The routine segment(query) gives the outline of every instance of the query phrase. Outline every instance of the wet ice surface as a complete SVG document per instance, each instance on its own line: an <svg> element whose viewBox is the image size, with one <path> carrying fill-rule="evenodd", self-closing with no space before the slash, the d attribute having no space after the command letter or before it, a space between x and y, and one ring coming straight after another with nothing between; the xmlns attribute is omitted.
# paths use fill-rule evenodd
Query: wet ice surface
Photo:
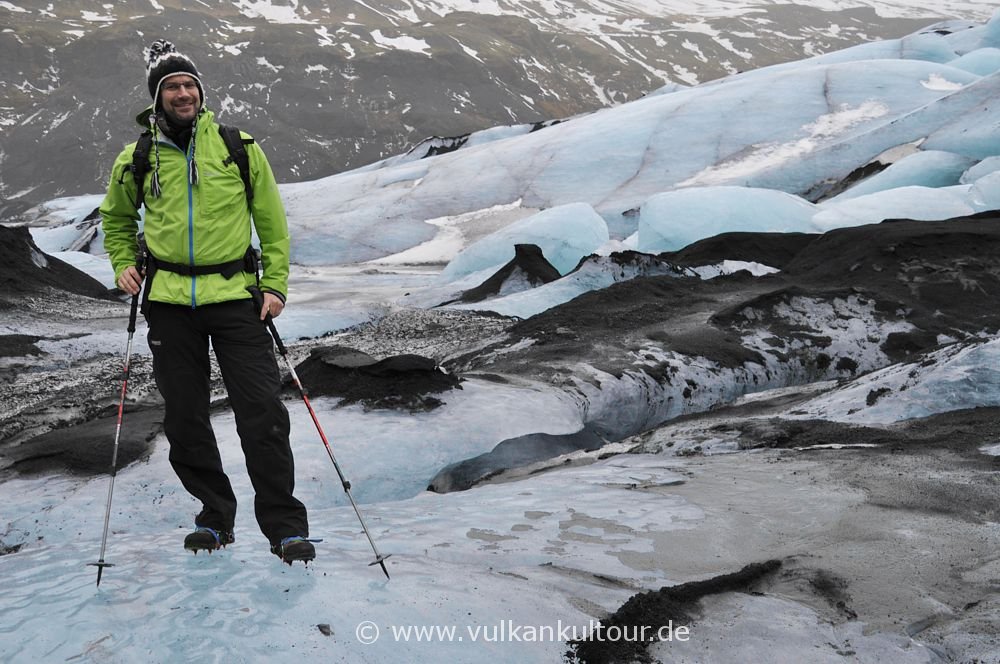
<svg viewBox="0 0 1000 664"><path fill-rule="evenodd" d="M314 564L287 568L271 555L253 520L249 486L230 415L212 418L240 502L235 543L212 555L191 556L180 547L196 506L172 477L161 438L149 460L121 470L117 480L106 569L100 589L94 587L96 558L108 478L84 480L55 477L9 480L4 486L8 527L3 540L23 542L21 550L0 559L7 586L0 607L12 620L0 624L0 649L6 660L164 661L182 657L249 661L292 654L307 661L420 661L457 658L462 661L557 662L566 646L558 639L535 641L474 641L471 629L495 630L497 625L576 626L579 634L634 593L737 568L747 556L796 554L805 565L854 546L830 524L851 530L854 517L887 540L903 538L931 549L915 556L941 555L941 544L920 531L944 522L921 524L920 517L879 516L864 505L864 493L836 485L816 459L776 452L726 454L686 459L646 454L622 455L507 482L447 495L419 492L399 501L372 494L373 475L408 476L418 452L375 453L344 424L357 415L333 410L321 399L318 408L346 473L365 500L361 508L381 553L390 553L388 583L371 563L373 555L318 439L308 429L304 406L292 405L299 496L309 505L312 535L322 538ZM855 620L835 620L813 603L783 597L784 591L759 597L728 594L706 599L689 641L653 646L651 653L672 661L727 662L767 648L791 660L809 653L831 663L837 651L852 652L853 661L932 662L925 639ZM392 638L393 627L455 625L462 640L403 641ZM927 597L892 609L903 614L932 615L936 601ZM363 621L374 621L382 637L372 646L361 643L355 633ZM368 429L382 433L381 416L367 416ZM825 563L850 568L850 558L838 554ZM852 602L863 603L864 586L852 584ZM982 533L995 544L1000 534L995 529ZM318 624L330 625L332 636L323 636ZM480 412L466 427L493 414Z"/></svg>
<svg viewBox="0 0 1000 664"><path fill-rule="evenodd" d="M407 501L364 504L364 514L381 551L390 554L391 583L367 565L373 557L350 508L346 507L322 445L299 427L293 439L298 465L298 495L311 507L312 535L323 538L315 564L287 568L270 554L253 521L248 498L250 494L231 421L220 415L214 421L237 494L244 500L236 526L237 542L213 555L189 556L180 545L195 505L173 482L162 443L148 462L134 465L119 473L107 560L116 566L106 569L100 590L94 588L95 569L82 564L96 560L100 533L82 514L100 514L106 491L105 477L86 481L47 479L10 481L4 488L14 499L6 512L13 528L33 538L22 550L1 560L11 590L0 600L13 620L0 627L0 643L6 658L124 660L141 657L158 661L207 653L216 658L244 661L296 651L314 662L335 652L353 661L384 661L456 653L457 644L402 645L391 641L366 648L353 637L356 624L369 619L381 626L413 624L495 624L505 619L551 625L557 619L583 626L589 618L561 592L591 594L589 600L610 610L630 593L627 587L588 592L587 574L667 582L664 573L637 572L617 561L616 552L649 550L648 533L689 527L701 517L698 508L679 498L636 494L618 485L626 477L678 479L667 467L604 463L512 485L489 486L475 493L446 496L423 493ZM338 433L339 460L359 489L372 486L365 472L391 468L398 477L409 464L401 452L374 456L366 446L354 447L349 434L340 432L337 417L321 407L322 418ZM563 646L556 642L543 645L502 645L501 661L542 661L555 659ZM541 566L549 564L578 571L579 581ZM317 631L318 622L332 625L332 643ZM297 423L306 415L300 407L291 414ZM48 629L57 615L62 629ZM539 592L544 586L560 592Z"/></svg>

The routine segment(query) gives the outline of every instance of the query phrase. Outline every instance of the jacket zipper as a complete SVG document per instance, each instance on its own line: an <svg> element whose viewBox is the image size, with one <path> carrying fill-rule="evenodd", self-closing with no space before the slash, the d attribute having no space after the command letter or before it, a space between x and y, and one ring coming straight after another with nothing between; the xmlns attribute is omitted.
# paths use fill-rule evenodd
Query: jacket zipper
<svg viewBox="0 0 1000 664"><path fill-rule="evenodd" d="M184 174L188 184L188 261L192 268L194 267L194 187L191 183L191 147L194 143L195 139L193 133L187 150L184 154L184 158L187 163L187 173ZM197 300L195 287L197 282L194 273L191 276L191 309L197 308Z"/></svg>
<svg viewBox="0 0 1000 664"><path fill-rule="evenodd" d="M189 244L189 263L193 268L195 264L194 249L193 206L193 187L190 176L191 166L190 143L188 149L185 154L187 165L187 172L185 176L187 181L188 195L188 202ZM196 309L196 277L192 273L191 280L191 308ZM195 140L195 136L191 136L191 143L193 144Z"/></svg>
<svg viewBox="0 0 1000 664"><path fill-rule="evenodd" d="M194 255L193 202L193 187L190 181L190 145L189 143L188 151L184 153L187 165L187 172L184 177L187 181L188 197L188 217L189 239L189 265L194 267L195 263ZM196 309L196 278L193 274L191 277L191 308ZM172 147L180 151L180 147L172 142L160 141L161 145Z"/></svg>

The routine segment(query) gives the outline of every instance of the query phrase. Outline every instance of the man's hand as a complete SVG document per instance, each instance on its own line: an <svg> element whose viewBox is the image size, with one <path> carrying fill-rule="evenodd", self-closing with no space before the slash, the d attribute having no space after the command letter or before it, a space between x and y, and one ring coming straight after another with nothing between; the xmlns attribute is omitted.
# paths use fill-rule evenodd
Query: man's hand
<svg viewBox="0 0 1000 664"><path fill-rule="evenodd" d="M281 313L283 311L284 305L280 298L273 294L268 292L263 292L263 305L260 314L260 320L264 321L269 313L272 318L277 318Z"/></svg>
<svg viewBox="0 0 1000 664"><path fill-rule="evenodd" d="M130 295L135 295L139 293L144 276L140 274L136 267L130 265L121 274L117 282L120 289Z"/></svg>

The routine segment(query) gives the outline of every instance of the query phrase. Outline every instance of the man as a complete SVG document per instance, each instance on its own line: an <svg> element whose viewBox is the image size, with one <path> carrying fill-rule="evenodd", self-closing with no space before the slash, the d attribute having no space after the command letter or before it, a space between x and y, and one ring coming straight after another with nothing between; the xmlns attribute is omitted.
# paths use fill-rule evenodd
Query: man
<svg viewBox="0 0 1000 664"><path fill-rule="evenodd" d="M309 540L306 508L293 496L294 472L287 411L279 398L280 378L270 338L263 321L280 315L284 306L289 266L289 240L285 215L271 169L260 147L243 134L252 188L247 189L211 111L205 109L203 84L194 63L166 41L157 40L146 51L148 88L154 103L136 118L140 125L153 132L140 184L133 175L133 144L126 147L114 164L106 197L100 208L107 249L120 289L135 296L147 276L143 306L156 383L165 403L164 429L170 445L169 459L182 484L203 506L183 544L188 551L215 550L234 541L233 529L237 502L222 463L210 420L210 379L209 342L215 352L234 413L255 497L255 515L272 551L285 562L313 560L316 551ZM140 204L145 204L146 269L141 273L135 265ZM250 252L251 220L260 240L263 271L257 292L256 261Z"/></svg>

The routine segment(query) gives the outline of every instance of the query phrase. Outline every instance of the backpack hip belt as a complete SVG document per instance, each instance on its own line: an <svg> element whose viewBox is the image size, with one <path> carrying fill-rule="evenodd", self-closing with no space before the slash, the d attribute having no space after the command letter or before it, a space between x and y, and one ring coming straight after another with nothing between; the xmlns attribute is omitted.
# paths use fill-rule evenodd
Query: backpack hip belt
<svg viewBox="0 0 1000 664"><path fill-rule="evenodd" d="M250 245L241 258L222 263L206 265L194 265L173 263L156 258L145 246L146 283L143 294L141 311L145 316L148 311L149 294L151 290L154 277L158 271L162 270L191 277L213 274L221 274L226 280L241 272L257 274L258 266L256 250Z"/></svg>

